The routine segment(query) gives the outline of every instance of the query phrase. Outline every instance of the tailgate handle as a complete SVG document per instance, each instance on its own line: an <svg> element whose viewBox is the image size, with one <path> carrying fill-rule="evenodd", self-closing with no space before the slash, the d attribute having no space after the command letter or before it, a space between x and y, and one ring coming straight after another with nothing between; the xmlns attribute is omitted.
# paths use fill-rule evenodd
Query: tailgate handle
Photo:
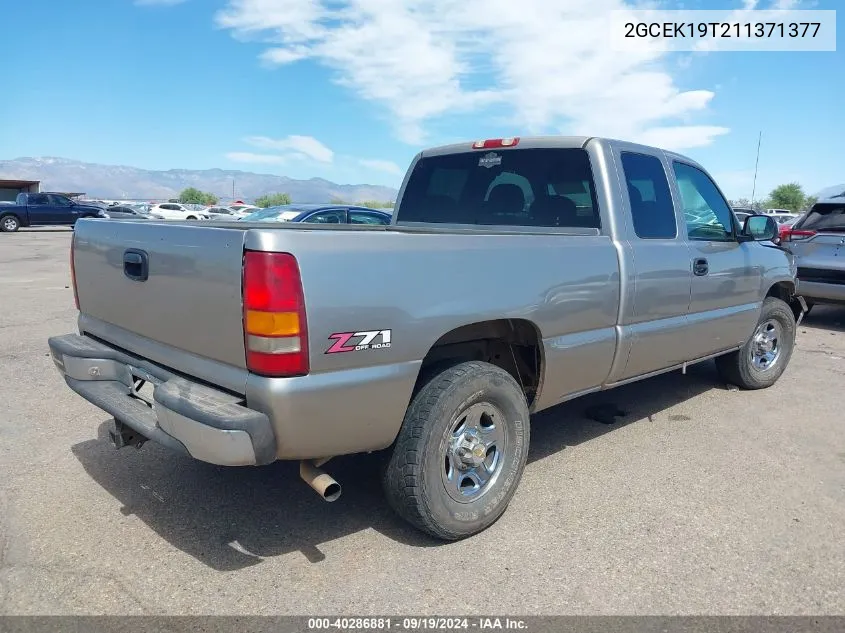
<svg viewBox="0 0 845 633"><path fill-rule="evenodd" d="M147 281L149 272L148 257L146 252L139 250L131 249L124 252L123 259L123 268L125 276L134 281Z"/></svg>

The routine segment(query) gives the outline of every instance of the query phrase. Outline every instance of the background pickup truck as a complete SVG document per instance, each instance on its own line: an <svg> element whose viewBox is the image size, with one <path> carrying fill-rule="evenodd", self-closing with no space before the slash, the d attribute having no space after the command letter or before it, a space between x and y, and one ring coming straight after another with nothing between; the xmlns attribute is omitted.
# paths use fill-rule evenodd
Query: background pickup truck
<svg viewBox="0 0 845 633"><path fill-rule="evenodd" d="M21 227L47 225L75 225L76 221L81 218L107 217L105 213L99 206L79 204L63 194L54 193L19 193L14 205L0 205L0 232L15 232Z"/></svg>
<svg viewBox="0 0 845 633"><path fill-rule="evenodd" d="M264 465L278 459L301 460L301 476L328 501L339 497L340 485L319 467L336 455L383 450L383 484L389 504L413 525L442 539L461 539L486 528L504 512L521 478L529 448L530 414L586 393L617 386L714 357L725 379L749 390L772 385L787 367L804 307L796 292L796 271L788 253L772 242L778 232L773 219L754 215L740 227L722 193L701 166L683 156L644 146L595 137L486 140L426 150L413 159L390 226L233 223L79 222L70 252L80 332L49 339L52 357L71 389L115 417L114 444L139 446L149 439L204 461L224 465Z"/></svg>

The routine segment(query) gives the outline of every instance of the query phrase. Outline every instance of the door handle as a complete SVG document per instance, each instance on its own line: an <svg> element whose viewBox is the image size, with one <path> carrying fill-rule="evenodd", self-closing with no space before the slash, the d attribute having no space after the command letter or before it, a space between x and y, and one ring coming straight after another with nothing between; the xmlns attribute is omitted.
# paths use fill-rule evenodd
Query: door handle
<svg viewBox="0 0 845 633"><path fill-rule="evenodd" d="M134 281L147 281L149 272L148 257L145 251L131 249L126 251L123 256L123 269L126 277Z"/></svg>
<svg viewBox="0 0 845 633"><path fill-rule="evenodd" d="M698 258L693 261L693 271L694 275L699 276L704 276L708 274L709 270L709 265L707 259L702 258Z"/></svg>

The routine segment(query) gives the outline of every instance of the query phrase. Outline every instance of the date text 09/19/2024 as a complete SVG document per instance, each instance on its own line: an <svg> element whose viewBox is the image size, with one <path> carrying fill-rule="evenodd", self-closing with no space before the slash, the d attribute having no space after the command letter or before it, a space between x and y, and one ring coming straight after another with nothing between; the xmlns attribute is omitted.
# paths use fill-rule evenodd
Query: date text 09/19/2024
<svg viewBox="0 0 845 633"><path fill-rule="evenodd" d="M401 617L397 618L383 617L339 617L337 618L309 618L307 624L308 630L360 630L364 631L385 630L401 630L408 631L431 630L524 630L528 627L525 621L517 618L487 617L453 617L449 618L439 617Z"/></svg>

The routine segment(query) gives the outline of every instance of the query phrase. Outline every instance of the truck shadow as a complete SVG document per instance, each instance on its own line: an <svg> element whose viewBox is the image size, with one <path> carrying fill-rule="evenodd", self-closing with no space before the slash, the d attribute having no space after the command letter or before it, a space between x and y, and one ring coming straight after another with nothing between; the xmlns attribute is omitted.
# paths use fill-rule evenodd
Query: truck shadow
<svg viewBox="0 0 845 633"><path fill-rule="evenodd" d="M327 469L344 487L342 499L332 504L324 502L299 478L297 463L281 462L258 468L232 468L212 466L171 452L149 441L140 451L128 448L116 452L108 440L109 420L98 428L98 438L75 444L71 450L88 474L121 504L121 513L135 516L173 546L217 571L232 571L261 563L263 559L298 551L314 564L326 558L319 545L370 528L393 540L410 546L425 547L441 544L407 525L391 511L382 495L379 478L379 454L340 457L329 462ZM690 368L687 377L676 372L611 391L586 396L533 416L529 463L594 438L633 421L647 417L715 387L723 386L711 364ZM610 426L585 418L585 408L602 403L614 403L628 414Z"/></svg>
<svg viewBox="0 0 845 633"><path fill-rule="evenodd" d="M845 305L816 305L810 313L806 315L798 329L805 329L824 330L833 333L840 333L845 332Z"/></svg>
<svg viewBox="0 0 845 633"><path fill-rule="evenodd" d="M710 361L689 366L686 375L676 371L609 390L586 395L543 411L532 416L530 448L528 459L529 464L555 453L568 446L575 446L637 421L649 421L662 412L712 389L727 389L716 370L714 362ZM691 417L682 414L669 414L667 419L673 423L691 422ZM608 414L615 411L625 414L617 417Z"/></svg>
<svg viewBox="0 0 845 633"><path fill-rule="evenodd" d="M340 457L330 461L326 468L343 486L342 498L334 503L326 503L299 478L297 462L279 462L259 468L219 467L176 454L151 442L136 450L128 448L117 451L111 446L108 434L109 420L100 424L98 438L76 444L71 449L87 473L122 505L120 511L126 515L134 515L172 545L217 571L232 571L261 563L262 559L299 551L313 564L326 558L318 545L364 530L373 529L396 541L414 546L429 546L437 543L394 516L381 494L377 454Z"/></svg>

